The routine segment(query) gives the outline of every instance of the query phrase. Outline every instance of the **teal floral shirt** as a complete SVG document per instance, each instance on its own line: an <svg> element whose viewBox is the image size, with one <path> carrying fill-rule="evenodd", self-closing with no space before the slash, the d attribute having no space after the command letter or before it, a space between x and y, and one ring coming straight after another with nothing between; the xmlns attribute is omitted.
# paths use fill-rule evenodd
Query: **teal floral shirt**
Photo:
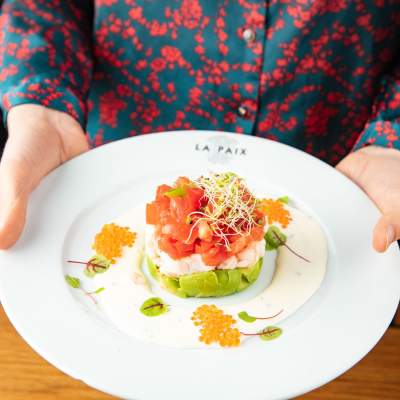
<svg viewBox="0 0 400 400"><path fill-rule="evenodd" d="M300 148L334 165L353 149L369 144L400 148L400 0L93 0L4 0L0 20L0 97L5 116L11 107L25 103L35 103L66 112L79 120L86 130L94 146L116 139L158 131L188 129L221 130L269 138Z"/></svg>

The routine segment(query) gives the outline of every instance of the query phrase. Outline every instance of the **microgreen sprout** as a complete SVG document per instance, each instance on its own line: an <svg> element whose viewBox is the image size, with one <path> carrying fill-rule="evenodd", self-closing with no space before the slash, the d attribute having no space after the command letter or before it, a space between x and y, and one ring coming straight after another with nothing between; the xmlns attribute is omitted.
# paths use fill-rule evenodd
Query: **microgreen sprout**
<svg viewBox="0 0 400 400"><path fill-rule="evenodd" d="M303 256L298 253L286 244L278 234L274 231L272 231L272 233L277 241L281 244L280 245L285 247L293 254L304 261L308 263L310 263L310 260L309 260Z"/></svg>
<svg viewBox="0 0 400 400"><path fill-rule="evenodd" d="M148 299L141 305L140 310L141 313L148 317L153 317L161 315L168 311L168 305L164 303L164 302L161 298L157 297L153 297Z"/></svg>
<svg viewBox="0 0 400 400"><path fill-rule="evenodd" d="M202 210L192 212L189 216L198 218L193 224L187 241L189 241L194 229L201 220L206 221L212 230L215 236L220 238L228 249L230 248L229 236L248 236L254 226L263 222L255 213L258 201L250 192L243 180L234 173L229 172L221 174L213 173L206 177L202 176L195 181L198 186L203 189L207 204Z"/></svg>
<svg viewBox="0 0 400 400"><path fill-rule="evenodd" d="M85 265L85 267L84 272L86 276L90 278L94 276L98 273L102 273L106 271L110 266L111 265L111 261L110 261L104 257L96 254L96 255L92 257L89 261L86 262L71 260L66 261L69 263Z"/></svg>
<svg viewBox="0 0 400 400"><path fill-rule="evenodd" d="M272 319L276 317L282 313L283 311L283 309L274 315L266 317L256 317L249 315L246 311L242 311L238 313L238 317L242 320L249 323L255 322L257 320L263 320Z"/></svg>
<svg viewBox="0 0 400 400"><path fill-rule="evenodd" d="M96 305L98 304L96 299L95 299L94 295L98 294L105 290L105 288L101 287L94 291L90 292L86 291L82 286L81 281L79 278L68 275L65 275L65 280L69 286L70 286L75 289L79 289L81 291L93 301Z"/></svg>
<svg viewBox="0 0 400 400"><path fill-rule="evenodd" d="M258 336L263 340L268 341L273 340L279 337L282 333L282 329L278 327L272 326L268 326L260 332L256 333L248 333L240 332L242 335L247 336Z"/></svg>

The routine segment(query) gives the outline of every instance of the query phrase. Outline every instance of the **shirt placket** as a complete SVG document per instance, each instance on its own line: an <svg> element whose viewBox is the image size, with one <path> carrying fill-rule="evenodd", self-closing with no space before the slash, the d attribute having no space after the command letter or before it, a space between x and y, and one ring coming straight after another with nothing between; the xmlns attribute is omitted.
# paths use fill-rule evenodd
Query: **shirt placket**
<svg viewBox="0 0 400 400"><path fill-rule="evenodd" d="M247 2L241 1L241 5L244 23L240 28L238 38L239 43L237 47L242 53L242 66L240 70L240 80L242 83L233 94L236 108L235 111L237 115L236 123L234 129L236 131L251 134L254 130L259 108L259 91L262 71L266 37L266 29L267 1L261 1ZM257 5L252 9L247 8L253 4ZM253 87L250 92L247 87Z"/></svg>

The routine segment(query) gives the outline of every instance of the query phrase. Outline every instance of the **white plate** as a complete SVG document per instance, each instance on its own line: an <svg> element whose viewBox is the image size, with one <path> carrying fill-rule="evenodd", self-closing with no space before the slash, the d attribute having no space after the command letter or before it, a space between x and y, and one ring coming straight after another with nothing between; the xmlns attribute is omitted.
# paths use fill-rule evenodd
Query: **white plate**
<svg viewBox="0 0 400 400"><path fill-rule="evenodd" d="M287 399L313 389L335 378L360 360L380 339L391 320L399 300L400 258L398 247L394 245L383 255L375 253L371 247L371 233L379 213L363 192L332 168L314 158L287 146L259 138L211 132L174 132L142 136L106 145L77 158L53 172L33 195L26 229L19 243L10 251L0 253L0 296L7 314L19 332L31 346L56 367L98 389L124 398L140 400L227 399ZM77 257L86 250L94 234L104 223L148 199L157 185L180 175L209 171L233 170L248 180L265 183L265 191L274 195L289 195L297 206L317 218L326 232L329 244L329 260L326 277L320 289L300 310L282 324L285 333L273 342L250 340L237 349L205 350L182 350L164 347L138 341L116 330L100 313L75 298L64 282L65 257L75 245Z"/></svg>

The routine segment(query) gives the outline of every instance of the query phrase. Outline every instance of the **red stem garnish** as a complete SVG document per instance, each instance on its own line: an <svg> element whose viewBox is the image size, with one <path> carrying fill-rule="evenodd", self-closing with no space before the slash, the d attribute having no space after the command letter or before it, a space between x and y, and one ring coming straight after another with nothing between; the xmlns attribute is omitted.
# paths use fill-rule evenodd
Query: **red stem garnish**
<svg viewBox="0 0 400 400"><path fill-rule="evenodd" d="M98 305L98 302L97 301L92 294L92 293L86 291L82 288L80 288L84 294L90 298L94 303L96 305Z"/></svg>
<svg viewBox="0 0 400 400"><path fill-rule="evenodd" d="M277 232L272 231L272 232L281 245L285 247L296 256L305 261L306 262L310 263L310 261L304 257L299 254L288 246L276 233Z"/></svg>
<svg viewBox="0 0 400 400"><path fill-rule="evenodd" d="M96 264L89 261L88 262L84 262L71 260L67 260L68 263L80 264L88 266L91 266L103 269L106 269L106 267L102 265Z"/></svg>
<svg viewBox="0 0 400 400"><path fill-rule="evenodd" d="M155 303L157 304L153 304L148 306L142 309L145 310L151 309L157 307L158 307L162 308L167 305L164 304L162 303Z"/></svg>
<svg viewBox="0 0 400 400"><path fill-rule="evenodd" d="M252 317L255 318L258 320L264 320L271 319L281 314L284 310L283 309L276 314L272 316L268 317Z"/></svg>
<svg viewBox="0 0 400 400"><path fill-rule="evenodd" d="M274 333L275 331L279 331L279 328L274 328L276 329L269 330L265 330L261 332L255 333L248 333L240 332L240 334L247 336L260 336L265 334Z"/></svg>

